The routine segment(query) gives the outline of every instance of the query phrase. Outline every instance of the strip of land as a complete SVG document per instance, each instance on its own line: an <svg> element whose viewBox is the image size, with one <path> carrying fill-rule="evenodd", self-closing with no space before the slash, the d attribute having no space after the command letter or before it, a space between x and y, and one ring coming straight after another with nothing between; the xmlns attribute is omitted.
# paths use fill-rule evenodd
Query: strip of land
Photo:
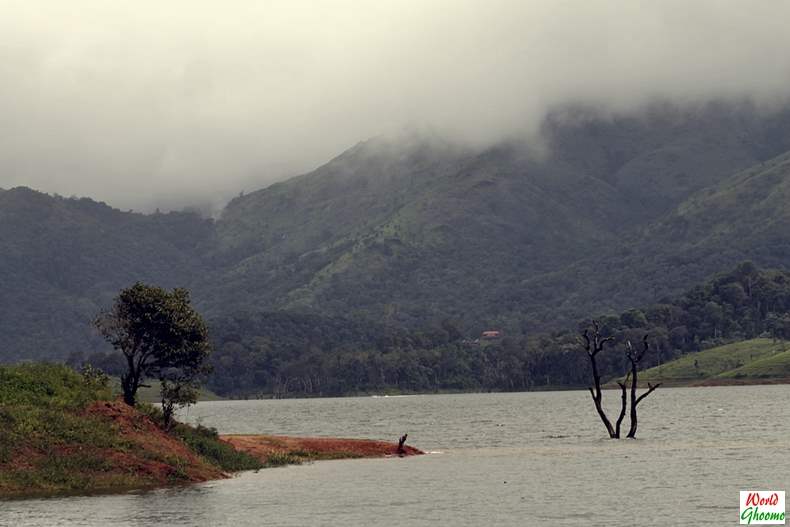
<svg viewBox="0 0 790 527"><path fill-rule="evenodd" d="M274 460L290 458L297 462L302 461L359 458L369 458L419 455L424 453L416 448L405 445L402 452L398 450L398 444L366 439L346 439L315 437L301 437L266 435L225 435L219 437L240 451L252 455L264 463L268 463Z"/></svg>
<svg viewBox="0 0 790 527"><path fill-rule="evenodd" d="M0 499L67 494L106 493L192 483L229 477L235 472L315 460L398 455L398 444L369 440L267 436L228 436L222 439L214 429L177 423L165 428L159 408L143 403L131 407L116 399L108 383L81 375L63 365L23 364L15 366L0 366ZM420 453L415 448L405 447L405 456Z"/></svg>

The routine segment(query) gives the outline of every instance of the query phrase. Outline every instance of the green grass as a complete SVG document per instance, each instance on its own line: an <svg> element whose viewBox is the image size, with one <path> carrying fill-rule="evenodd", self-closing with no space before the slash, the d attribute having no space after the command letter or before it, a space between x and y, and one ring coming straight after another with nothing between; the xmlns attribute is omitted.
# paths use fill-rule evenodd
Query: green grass
<svg viewBox="0 0 790 527"><path fill-rule="evenodd" d="M26 491L37 493L77 491L91 486L90 475L109 471L108 460L101 454L108 449L122 450L131 446L107 421L78 413L90 402L112 398L112 391L96 380L89 380L65 366L48 364L23 364L21 365L0 367L0 466L0 492L0 496L6 493L18 494Z"/></svg>
<svg viewBox="0 0 790 527"><path fill-rule="evenodd" d="M71 369L61 365L37 363L0 367L0 405L28 405L75 409L82 408L89 402L111 398L112 391L101 383L89 381Z"/></svg>
<svg viewBox="0 0 790 527"><path fill-rule="evenodd" d="M708 379L752 379L781 378L790 376L790 358L790 343L764 338L759 338L716 347L696 353L692 353L660 366L652 368L640 373L640 381L661 381L670 384L689 384Z"/></svg>
<svg viewBox="0 0 790 527"><path fill-rule="evenodd" d="M790 378L790 350L783 352L751 362L739 368L720 374L719 377L740 379L745 378L767 378L786 377Z"/></svg>
<svg viewBox="0 0 790 527"><path fill-rule="evenodd" d="M267 454L266 463L262 466L265 468L277 467L289 465L299 465L316 461L347 459L352 459L364 457L363 455L352 452L320 452L308 450L291 450L293 451L281 452L276 451Z"/></svg>
<svg viewBox="0 0 790 527"><path fill-rule="evenodd" d="M176 422L170 431L171 435L176 436L189 446L191 450L221 469L230 472L248 470L255 470L265 467L258 459L246 453L237 450L227 443L220 440L216 429L200 425L196 427ZM160 408L144 403L139 405L139 409L157 423L162 423L162 413Z"/></svg>
<svg viewBox="0 0 790 527"><path fill-rule="evenodd" d="M194 451L212 463L227 471L257 470L264 466L258 459L246 453L238 451L228 444L220 440L216 429L201 426L193 427L179 423L173 429L172 434L180 438Z"/></svg>

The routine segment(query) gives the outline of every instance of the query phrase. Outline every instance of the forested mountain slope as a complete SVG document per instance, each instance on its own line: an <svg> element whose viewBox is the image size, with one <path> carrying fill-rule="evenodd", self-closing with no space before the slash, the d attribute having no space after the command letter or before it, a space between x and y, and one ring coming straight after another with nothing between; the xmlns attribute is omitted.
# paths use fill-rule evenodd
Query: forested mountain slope
<svg viewBox="0 0 790 527"><path fill-rule="evenodd" d="M769 268L788 268L790 264L790 153L785 153L733 175L692 195L673 210L647 226L623 237L617 244L592 257L581 260L554 274L538 277L528 282L529 287L539 291L556 291L558 295L547 300L556 312L571 311L577 305L591 297L599 299L598 308L615 310L620 307L678 294L691 283L701 282L718 269L725 269L740 261L749 260Z"/></svg>
<svg viewBox="0 0 790 527"><path fill-rule="evenodd" d="M0 359L62 358L75 351L88 352L101 345L92 335L89 321L122 288L138 280L191 289L196 305L211 321L237 313L287 312L345 318L409 332L430 330L448 319L467 337L494 326L512 335L565 327L584 316L648 304L748 259L761 266L790 267L788 216L790 109L766 114L746 104L721 104L691 110L658 104L635 116L602 116L584 108L562 108L548 116L542 127L542 143L505 142L480 151L424 134L366 140L311 173L235 198L216 222L187 213L145 215L119 211L87 199L63 199L20 188L0 192Z"/></svg>
<svg viewBox="0 0 790 527"><path fill-rule="evenodd" d="M587 313L645 303L688 286L750 257L760 264L782 267L790 263L786 256L768 257L763 250L752 256L753 249L768 240L750 241L740 236L706 243L704 259L689 249L702 243L710 219L704 211L687 220L695 224L683 234L673 226L692 204L705 199L744 170L764 170L770 158L790 150L790 113L763 116L748 106L711 105L691 113L659 105L640 117L598 118L581 109L566 109L550 116L544 124L545 151L538 151L516 143L502 144L482 152L456 150L431 140L391 143L379 138L359 145L317 171L231 201L218 225L218 237L226 250L241 251L244 257L226 268L212 290L218 312L257 306L316 311L378 319L414 328L429 320L456 319L473 333L493 324L515 332L560 326ZM722 221L775 222L784 212L747 203ZM779 165L770 176L747 183L745 187L771 185L788 175ZM756 200L758 195L744 195L743 200ZM778 242L789 236L777 231Z"/></svg>
<svg viewBox="0 0 790 527"><path fill-rule="evenodd" d="M180 213L144 215L120 211L88 199L67 199L50 196L23 187L0 192L0 358L5 361L35 358L58 358L76 350L88 350L100 344L91 331L91 319L109 304L120 288L139 280L170 286L188 286L204 268L200 248L209 243L213 235L212 224L192 214Z"/></svg>

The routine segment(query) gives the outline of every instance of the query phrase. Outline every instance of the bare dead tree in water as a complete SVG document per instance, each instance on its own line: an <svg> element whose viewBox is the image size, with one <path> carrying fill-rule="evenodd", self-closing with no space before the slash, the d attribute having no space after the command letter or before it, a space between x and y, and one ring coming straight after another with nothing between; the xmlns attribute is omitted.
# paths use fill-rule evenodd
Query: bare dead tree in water
<svg viewBox="0 0 790 527"><path fill-rule="evenodd" d="M627 401L627 395L626 386L628 382L631 372L629 371L624 381L616 381L621 390L621 409L617 421L616 420L615 434L612 438L620 438L620 434L621 426L626 413Z"/></svg>
<svg viewBox="0 0 790 527"><path fill-rule="evenodd" d="M602 398L601 377L597 362L597 355L603 350L606 343L614 341L614 336L604 337L600 335L600 328L597 321L593 321L592 334L588 328L583 331L584 346L590 360L594 385L589 388L596 410L610 437L619 439L621 435L621 428L629 403L628 391L627 387L630 379L630 426L627 438L635 438L638 424L637 407L639 403L660 386L660 383L655 385L648 383L648 391L637 398L637 366L649 349L648 337L646 334L643 340L643 348L641 352L636 352L628 340L626 344L626 355L631 366L623 381L617 381L621 394L621 406L619 414L614 426L612 424L602 406Z"/></svg>
<svg viewBox="0 0 790 527"><path fill-rule="evenodd" d="M637 388L637 369L639 363L647 352L649 348L648 335L645 335L643 339L643 348L641 352L636 352L633 348L630 341L626 341L626 355L630 363L631 388L630 391L630 429L627 438L635 438L638 424L637 409L638 404L659 387L661 383L654 385L648 382L648 391L638 397L636 396ZM624 384L620 384L624 394Z"/></svg>
<svg viewBox="0 0 790 527"><path fill-rule="evenodd" d="M602 406L602 398L601 377L597 365L596 357L603 349L606 343L614 340L614 337L601 337L597 322L593 321L593 330L592 338L589 334L589 330L586 328L582 335L585 341L585 348L591 363L593 377L594 383L594 387L589 387L590 392L598 414L611 438L616 438L615 431Z"/></svg>

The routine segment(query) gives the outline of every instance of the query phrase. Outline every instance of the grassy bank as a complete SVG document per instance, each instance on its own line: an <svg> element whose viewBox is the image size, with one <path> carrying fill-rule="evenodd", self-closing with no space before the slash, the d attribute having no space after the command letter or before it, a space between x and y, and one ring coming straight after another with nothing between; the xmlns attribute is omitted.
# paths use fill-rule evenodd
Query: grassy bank
<svg viewBox="0 0 790 527"><path fill-rule="evenodd" d="M159 424L160 413L153 406L141 405L141 410L131 408L116 400L110 387L94 379L88 379L68 368L60 365L27 364L0 367L0 497L7 497L75 492L98 492L193 482L225 477L229 471L260 468L265 465L254 457L236 450L229 444L220 440L215 431L201 427L195 428L179 424L166 433Z"/></svg>
<svg viewBox="0 0 790 527"><path fill-rule="evenodd" d="M640 381L661 382L673 386L718 385L737 384L756 384L790 382L790 343L766 338L759 338L726 345L686 355L678 359L640 373Z"/></svg>

